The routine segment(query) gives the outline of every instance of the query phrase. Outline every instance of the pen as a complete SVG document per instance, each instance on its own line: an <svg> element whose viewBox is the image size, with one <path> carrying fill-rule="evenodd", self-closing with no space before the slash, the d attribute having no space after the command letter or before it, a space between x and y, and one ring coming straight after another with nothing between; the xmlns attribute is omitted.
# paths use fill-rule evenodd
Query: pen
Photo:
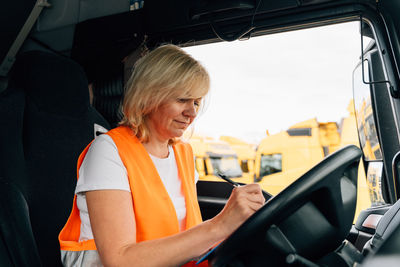
<svg viewBox="0 0 400 267"><path fill-rule="evenodd" d="M220 178L231 184L231 185L235 187L239 187L240 185L240 184L232 180L226 176L218 172L215 174Z"/></svg>

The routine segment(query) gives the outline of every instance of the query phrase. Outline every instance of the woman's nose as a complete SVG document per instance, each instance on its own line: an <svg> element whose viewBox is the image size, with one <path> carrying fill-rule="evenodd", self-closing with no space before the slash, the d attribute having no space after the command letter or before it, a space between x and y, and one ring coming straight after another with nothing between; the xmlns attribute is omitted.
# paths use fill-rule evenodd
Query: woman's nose
<svg viewBox="0 0 400 267"><path fill-rule="evenodd" d="M195 116L196 118L197 112L197 107L194 101L188 101L187 105L184 111L184 115L189 116L194 118Z"/></svg>

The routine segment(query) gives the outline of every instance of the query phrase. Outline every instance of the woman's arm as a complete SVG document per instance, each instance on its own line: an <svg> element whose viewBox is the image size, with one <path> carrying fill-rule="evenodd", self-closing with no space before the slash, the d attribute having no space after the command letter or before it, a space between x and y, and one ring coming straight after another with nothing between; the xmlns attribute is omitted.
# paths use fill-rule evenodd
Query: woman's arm
<svg viewBox="0 0 400 267"><path fill-rule="evenodd" d="M133 209L131 193L119 190L102 190L86 192L86 196L91 224L95 241L102 263L106 266L179 266L205 253L211 246L227 237L236 229L250 216L263 205L264 199L258 184L251 184L234 189L224 209L215 217L183 232L164 238L136 243L136 234L135 215Z"/></svg>

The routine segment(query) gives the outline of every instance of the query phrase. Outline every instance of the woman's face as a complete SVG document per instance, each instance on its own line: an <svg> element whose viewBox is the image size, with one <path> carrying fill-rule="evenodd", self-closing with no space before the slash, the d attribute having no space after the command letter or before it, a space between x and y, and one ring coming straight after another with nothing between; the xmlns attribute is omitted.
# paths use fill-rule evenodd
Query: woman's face
<svg viewBox="0 0 400 267"><path fill-rule="evenodd" d="M160 140L167 141L170 139L182 136L184 132L193 121L196 117L199 106L201 102L201 98L194 99L190 98L179 98L181 99L172 100L162 105L155 111L149 114L148 119L148 124L150 131L150 136L156 136Z"/></svg>

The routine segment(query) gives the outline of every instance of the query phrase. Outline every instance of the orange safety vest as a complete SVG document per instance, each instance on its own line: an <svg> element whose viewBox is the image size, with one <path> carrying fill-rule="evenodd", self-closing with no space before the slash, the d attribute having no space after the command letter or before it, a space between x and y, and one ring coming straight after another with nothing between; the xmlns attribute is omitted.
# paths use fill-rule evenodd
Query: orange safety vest
<svg viewBox="0 0 400 267"><path fill-rule="evenodd" d="M119 154L123 163L127 170L130 187L132 195L136 224L136 241L138 242L166 237L180 232L179 225L175 209L167 191L148 153L144 147L128 126L120 126L106 133L112 138L118 149ZM194 179L194 165L193 154L190 144L178 143L172 146L175 153L179 176L181 180L182 191L185 198L186 208L186 214L185 227L188 229L202 222L200 210L198 205ZM73 251L92 250L96 250L94 239L90 240L78 242L80 234L80 228L81 222L75 194L74 198L72 211L66 224L59 235L60 246L61 250ZM79 156L77 169L79 178L79 169L90 146L90 143ZM184 266L194 266L194 262L190 262ZM206 262L196 266L208 266Z"/></svg>

